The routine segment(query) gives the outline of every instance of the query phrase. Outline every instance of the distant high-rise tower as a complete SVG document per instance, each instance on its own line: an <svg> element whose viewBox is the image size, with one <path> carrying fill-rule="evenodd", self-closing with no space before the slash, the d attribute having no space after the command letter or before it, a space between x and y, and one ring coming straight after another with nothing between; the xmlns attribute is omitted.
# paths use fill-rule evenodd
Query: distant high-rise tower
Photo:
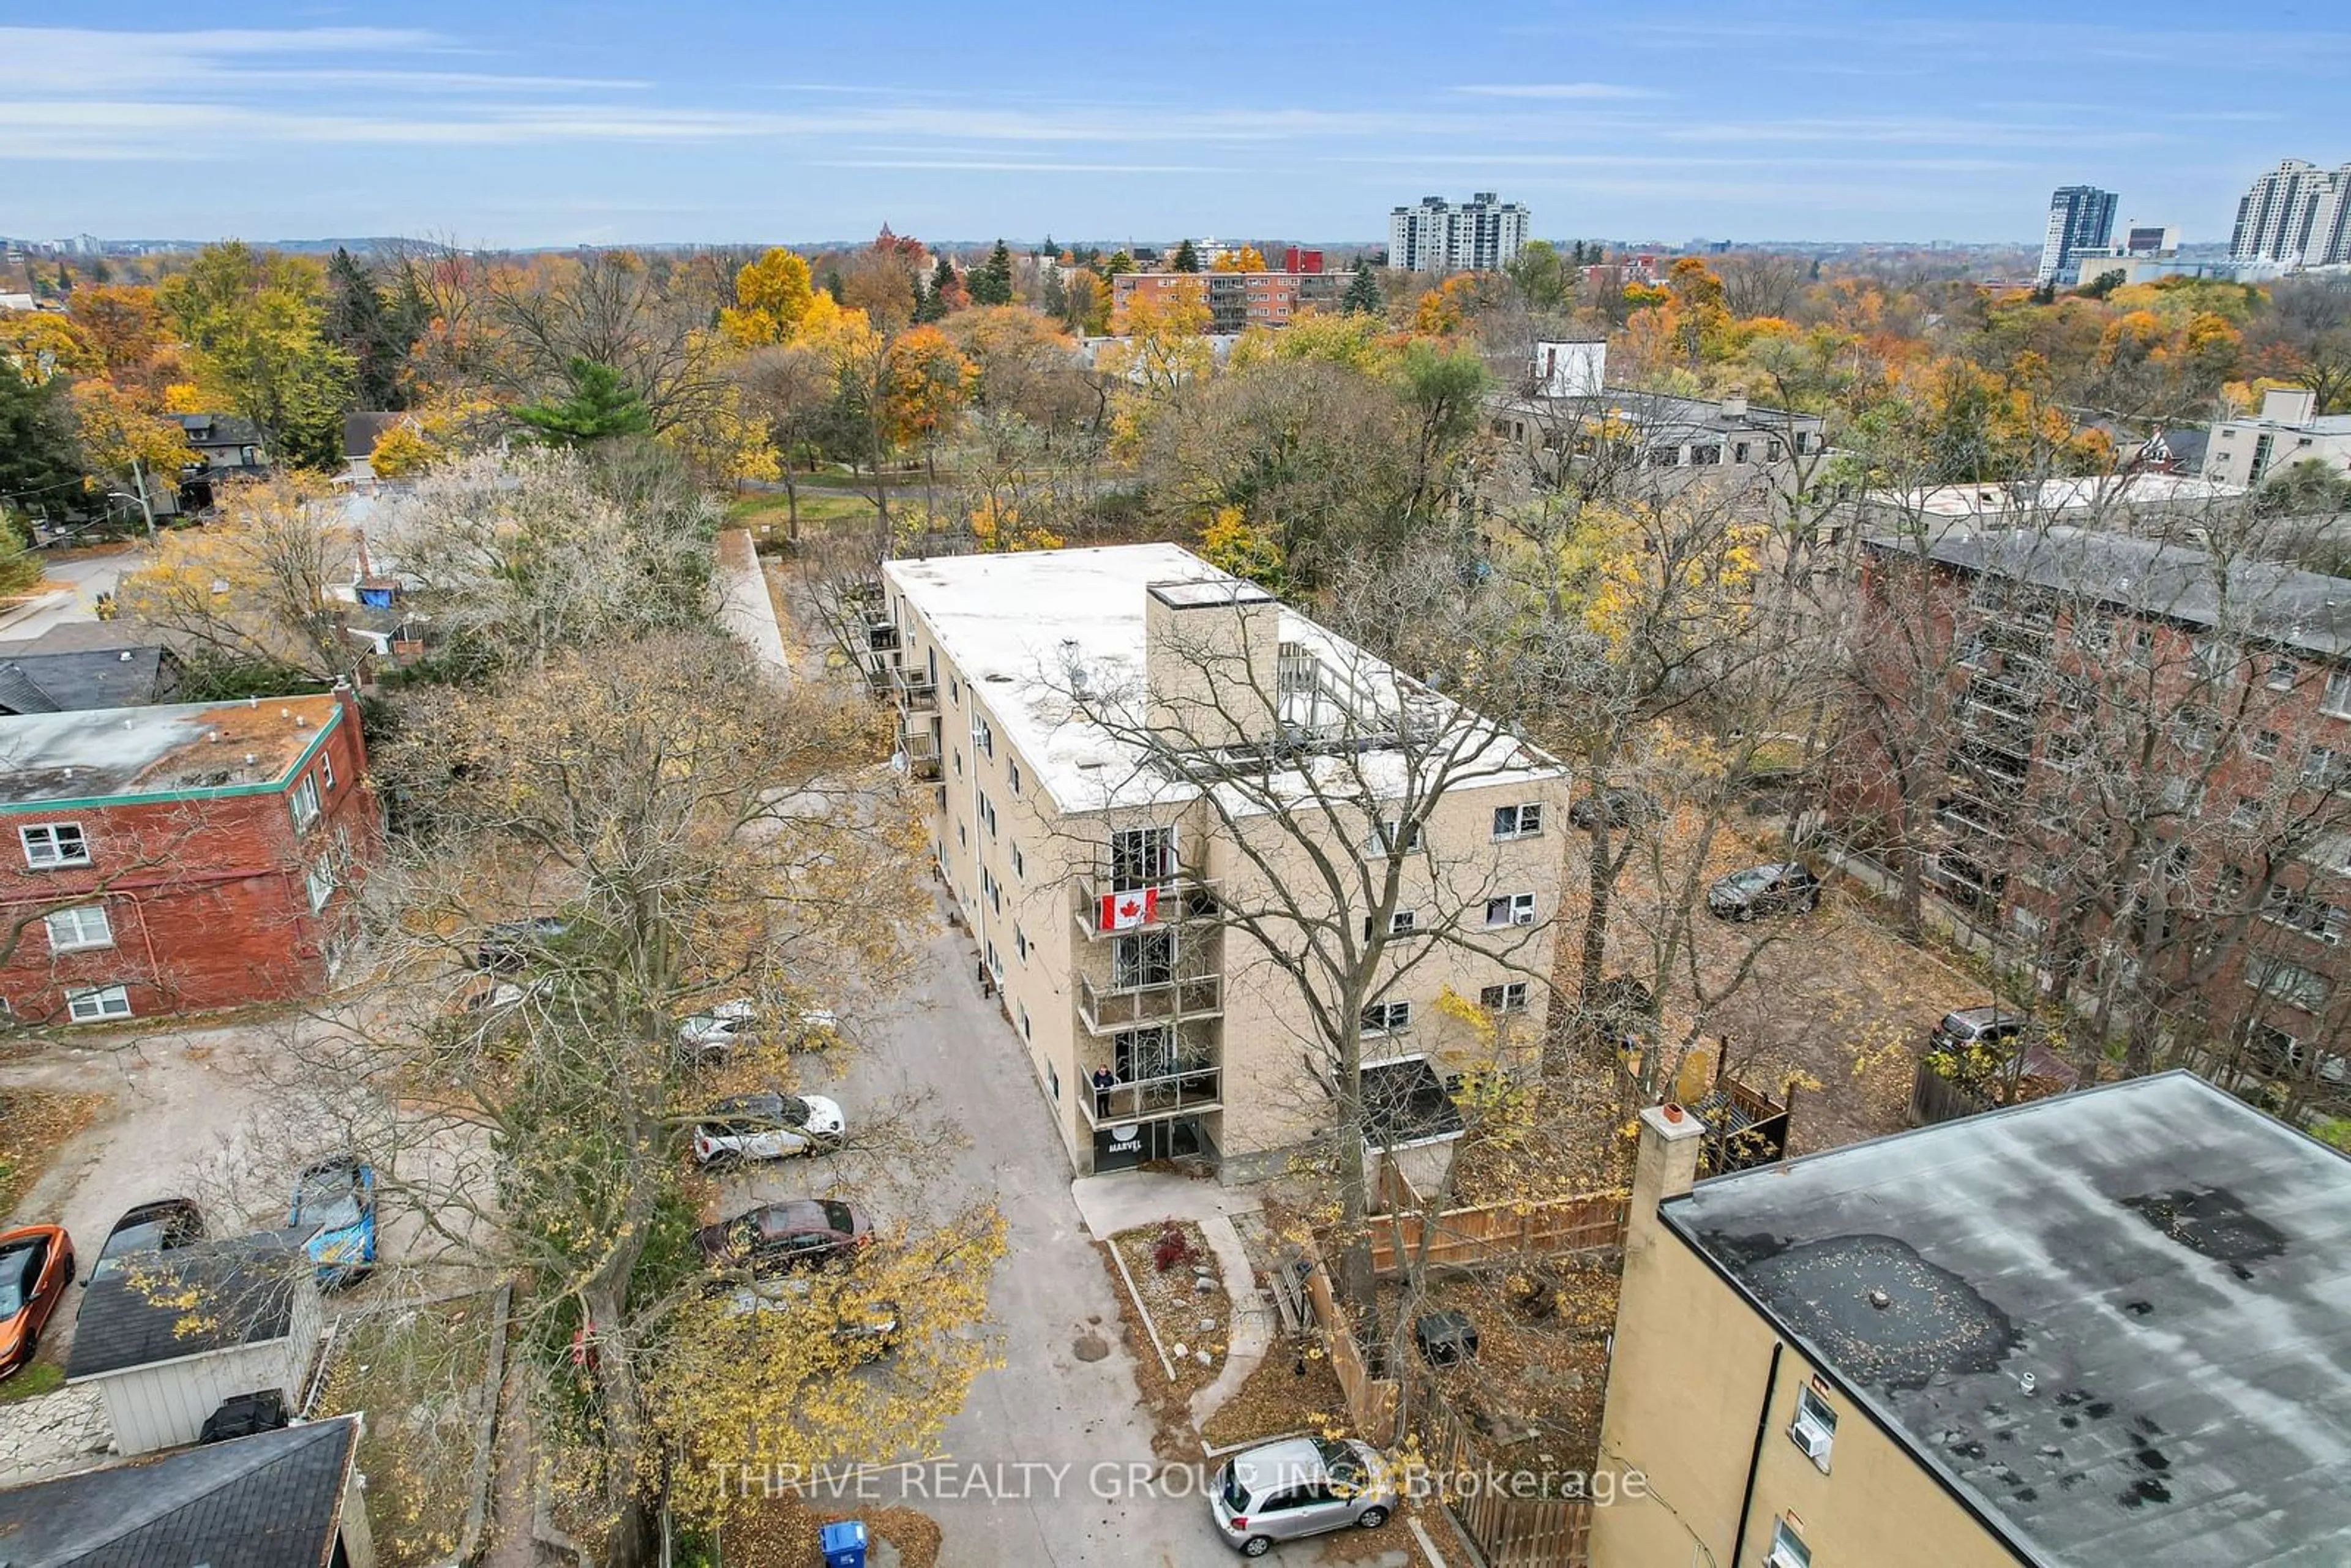
<svg viewBox="0 0 2351 1568"><path fill-rule="evenodd" d="M1389 266L1410 270L1430 272L1499 269L1513 261L1530 235L1531 214L1522 204L1500 202L1497 193L1477 193L1467 204L1454 204L1438 196L1429 195L1415 205L1392 208L1390 223Z"/></svg>
<svg viewBox="0 0 2351 1568"><path fill-rule="evenodd" d="M2109 246L2117 199L2116 193L2089 185L2059 187L2052 195L2043 253L2036 277L2039 284L2046 285L2055 281L2078 252L2104 249Z"/></svg>
<svg viewBox="0 0 2351 1568"><path fill-rule="evenodd" d="M2286 159L2273 170L2258 177L2239 204L2231 248L2231 260L2322 266L2351 261L2351 162L2328 172L2301 160Z"/></svg>

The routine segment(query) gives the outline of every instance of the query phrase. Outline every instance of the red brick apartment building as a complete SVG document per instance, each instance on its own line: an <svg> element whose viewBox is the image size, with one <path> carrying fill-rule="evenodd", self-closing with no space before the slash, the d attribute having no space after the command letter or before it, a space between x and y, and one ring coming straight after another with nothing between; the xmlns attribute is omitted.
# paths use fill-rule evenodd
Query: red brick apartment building
<svg viewBox="0 0 2351 1568"><path fill-rule="evenodd" d="M1934 539L1865 542L1848 721L1831 765L1830 805L1844 838L1897 868L1916 858L1927 887L1959 907L2043 996L2071 1011L2075 1042L2128 1040L2138 1068L2183 1061L2295 1117L2351 1112L2351 580L2163 542L2068 527L1979 529L1960 527Z"/></svg>
<svg viewBox="0 0 2351 1568"><path fill-rule="evenodd" d="M380 842L380 817L364 779L365 755L355 701L344 691L326 695L25 715L0 718L0 998L20 1023L65 1024L168 1014L292 998L320 991L339 961L359 879Z"/></svg>
<svg viewBox="0 0 2351 1568"><path fill-rule="evenodd" d="M1113 280L1114 311L1122 315L1137 298L1169 305L1187 284L1197 287L1210 312L1210 332L1237 333L1251 326L1282 327L1307 309L1335 309L1352 276L1314 271L1292 272L1268 271L1142 272L1121 274Z"/></svg>

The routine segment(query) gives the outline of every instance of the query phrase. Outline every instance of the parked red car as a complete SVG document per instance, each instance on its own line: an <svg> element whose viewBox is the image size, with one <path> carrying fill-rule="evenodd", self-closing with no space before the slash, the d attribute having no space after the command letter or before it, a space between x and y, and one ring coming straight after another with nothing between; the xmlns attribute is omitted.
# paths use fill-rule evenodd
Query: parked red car
<svg viewBox="0 0 2351 1568"><path fill-rule="evenodd" d="M40 1335L76 1275L73 1246L64 1228L34 1225L0 1233L0 1377L15 1373L33 1358Z"/></svg>

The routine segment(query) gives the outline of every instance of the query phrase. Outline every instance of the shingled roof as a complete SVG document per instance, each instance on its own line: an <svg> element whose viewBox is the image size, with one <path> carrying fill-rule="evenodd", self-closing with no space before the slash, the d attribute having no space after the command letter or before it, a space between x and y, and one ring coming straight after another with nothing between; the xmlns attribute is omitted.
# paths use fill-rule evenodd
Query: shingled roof
<svg viewBox="0 0 2351 1568"><path fill-rule="evenodd" d="M66 1373L74 1381L290 1334L296 1292L310 1286L309 1260L297 1245L282 1232L225 1239L130 1260L85 1289Z"/></svg>
<svg viewBox="0 0 2351 1568"><path fill-rule="evenodd" d="M17 1568L188 1568L192 1563L247 1568L320 1568L332 1560L360 1428L359 1416L344 1416L0 1490L0 1562Z"/></svg>

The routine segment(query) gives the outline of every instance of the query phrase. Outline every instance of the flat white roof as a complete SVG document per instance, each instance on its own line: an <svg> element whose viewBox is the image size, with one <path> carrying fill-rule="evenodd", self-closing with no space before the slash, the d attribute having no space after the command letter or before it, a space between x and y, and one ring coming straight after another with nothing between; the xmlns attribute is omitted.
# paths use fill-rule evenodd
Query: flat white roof
<svg viewBox="0 0 2351 1568"><path fill-rule="evenodd" d="M1145 676L1145 600L1155 591L1169 603L1261 602L1272 597L1176 545L1138 545L889 561L885 576L928 623L946 654L1064 811L1191 799L1196 789L1145 770L1138 750L1071 710L1072 674L1096 695L1140 692ZM1356 687L1387 685L1396 679L1388 666L1284 605L1280 609L1281 642L1304 644ZM1500 736L1470 772L1475 784L1563 774L1558 763L1529 745ZM1402 759L1397 759L1396 794L1403 793Z"/></svg>
<svg viewBox="0 0 2351 1568"><path fill-rule="evenodd" d="M1872 492L1865 497L1868 502L1916 515L1957 517L2077 511L2105 507L2191 504L2242 497L2243 487L2201 477L2139 470L2126 475L2011 482L1949 485L1913 490Z"/></svg>

